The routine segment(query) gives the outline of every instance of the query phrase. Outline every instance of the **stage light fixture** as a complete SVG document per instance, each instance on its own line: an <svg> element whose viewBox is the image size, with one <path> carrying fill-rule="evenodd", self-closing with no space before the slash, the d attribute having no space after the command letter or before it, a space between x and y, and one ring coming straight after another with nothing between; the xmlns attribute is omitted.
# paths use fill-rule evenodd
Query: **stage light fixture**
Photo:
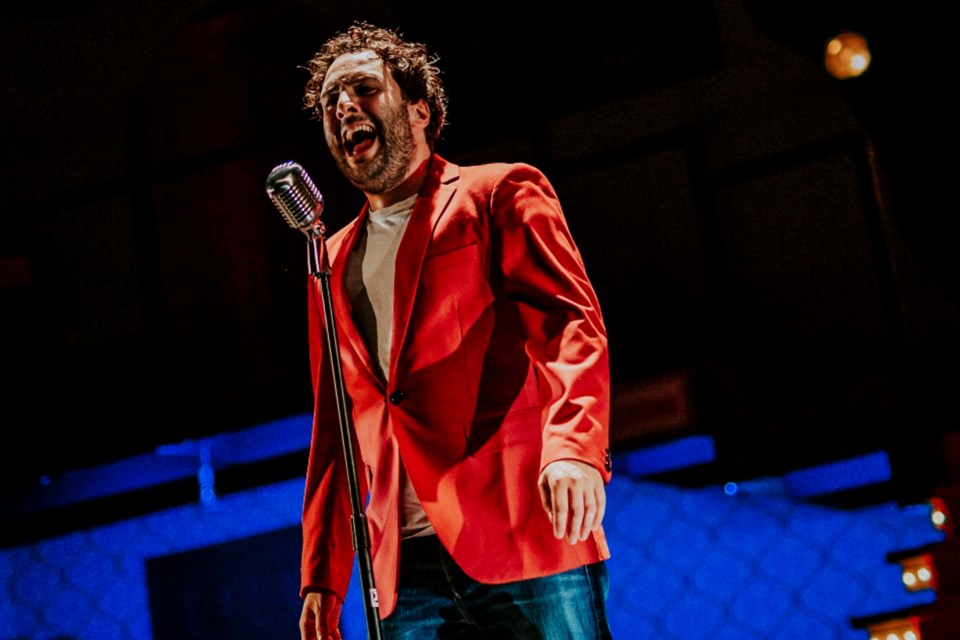
<svg viewBox="0 0 960 640"><path fill-rule="evenodd" d="M946 507L942 499L936 497L930 500L931 510L931 520L934 526L938 530L943 531L947 528L948 518Z"/></svg>
<svg viewBox="0 0 960 640"><path fill-rule="evenodd" d="M936 588L935 574L932 559L929 554L922 554L901 559L900 563L902 571L902 581L905 587L908 591L913 592Z"/></svg>
<svg viewBox="0 0 960 640"><path fill-rule="evenodd" d="M929 502L931 509L931 519L935 527L945 533L948 538L954 536L957 531L957 520L960 515L960 482L953 482L939 488L933 495Z"/></svg>
<svg viewBox="0 0 960 640"><path fill-rule="evenodd" d="M960 538L956 537L956 520L960 511L960 481L955 480L938 488L927 502L931 526L945 534L942 540L921 547L888 554L887 559L900 565L902 582L908 592L928 591L934 599L927 604L882 615L855 619L851 622L856 629L866 629L870 640L957 640L960 636Z"/></svg>
<svg viewBox="0 0 960 640"><path fill-rule="evenodd" d="M921 640L920 631L915 619L909 617L883 621L868 625L869 640Z"/></svg>

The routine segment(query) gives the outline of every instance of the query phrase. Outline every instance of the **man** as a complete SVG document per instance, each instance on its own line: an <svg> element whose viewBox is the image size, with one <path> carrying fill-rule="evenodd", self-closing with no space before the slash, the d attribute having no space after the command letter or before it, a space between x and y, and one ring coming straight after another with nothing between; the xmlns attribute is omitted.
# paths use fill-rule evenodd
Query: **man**
<svg viewBox="0 0 960 640"><path fill-rule="evenodd" d="M327 241L333 307L363 489L370 497L365 510L383 638L487 637L492 638L609 638L605 607L609 551L601 527L611 473L608 443L609 373L606 335L598 303L552 187L542 173L527 164L454 165L433 152L446 118L446 98L438 71L423 45L405 41L397 32L359 22L328 40L310 62L304 104L322 120L327 144L344 176L367 196L361 214ZM325 352L321 290L310 283L310 351L316 400L303 515L301 639L340 638L338 623L353 565L349 494L329 357Z"/></svg>

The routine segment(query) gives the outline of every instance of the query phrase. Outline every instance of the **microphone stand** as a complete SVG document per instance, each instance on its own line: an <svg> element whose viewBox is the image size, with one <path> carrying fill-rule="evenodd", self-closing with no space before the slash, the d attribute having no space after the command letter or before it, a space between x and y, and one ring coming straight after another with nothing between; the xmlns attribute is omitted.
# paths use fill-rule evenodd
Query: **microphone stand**
<svg viewBox="0 0 960 640"><path fill-rule="evenodd" d="M368 636L369 640L380 640L381 636L378 608L378 596L373 577L369 530L361 499L351 435L351 423L346 396L330 287L330 268L324 238L324 225L317 224L307 232L308 239L307 254L308 273L320 281L325 324L325 335L329 353L338 408L338 414L352 508L351 520L353 544L357 557Z"/></svg>

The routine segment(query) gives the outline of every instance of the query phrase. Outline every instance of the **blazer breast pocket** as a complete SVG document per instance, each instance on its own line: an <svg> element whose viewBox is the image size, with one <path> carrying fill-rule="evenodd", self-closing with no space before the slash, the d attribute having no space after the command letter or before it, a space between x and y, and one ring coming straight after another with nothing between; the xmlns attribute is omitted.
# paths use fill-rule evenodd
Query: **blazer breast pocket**
<svg viewBox="0 0 960 640"><path fill-rule="evenodd" d="M479 245L475 242L437 251L436 248L426 256L423 268L424 273L431 273L448 269L461 265L468 264L472 262L479 266Z"/></svg>
<svg viewBox="0 0 960 640"><path fill-rule="evenodd" d="M439 253L428 255L424 263L418 288L418 301L427 305L423 308L431 313L456 314L461 325L468 326L472 325L494 299L481 259L480 245L474 242Z"/></svg>

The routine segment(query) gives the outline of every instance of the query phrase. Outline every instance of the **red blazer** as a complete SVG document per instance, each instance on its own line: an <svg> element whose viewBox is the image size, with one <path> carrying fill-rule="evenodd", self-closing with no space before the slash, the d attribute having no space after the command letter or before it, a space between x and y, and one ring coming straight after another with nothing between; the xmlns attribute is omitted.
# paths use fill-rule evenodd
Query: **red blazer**
<svg viewBox="0 0 960 640"><path fill-rule="evenodd" d="M374 360L353 321L344 286L344 259L356 245L367 220L367 209L326 241L331 269L330 283L346 390L349 396L361 490L370 496L366 509L380 618L390 615L396 604L399 551L398 473L401 459L439 539L466 573L481 582L498 583L543 576L610 557L602 529L575 546L554 537L536 487L543 466L558 459L576 459L596 466L608 483L611 477L608 429L610 381L606 333L598 303L552 187L540 171L525 164L453 165L435 154L401 242L396 261L392 351L386 385L370 365ZM316 402L304 500L301 593L323 586L345 597L354 561L350 522L351 510L329 355L325 351L320 280L311 279L309 290L309 343Z"/></svg>

